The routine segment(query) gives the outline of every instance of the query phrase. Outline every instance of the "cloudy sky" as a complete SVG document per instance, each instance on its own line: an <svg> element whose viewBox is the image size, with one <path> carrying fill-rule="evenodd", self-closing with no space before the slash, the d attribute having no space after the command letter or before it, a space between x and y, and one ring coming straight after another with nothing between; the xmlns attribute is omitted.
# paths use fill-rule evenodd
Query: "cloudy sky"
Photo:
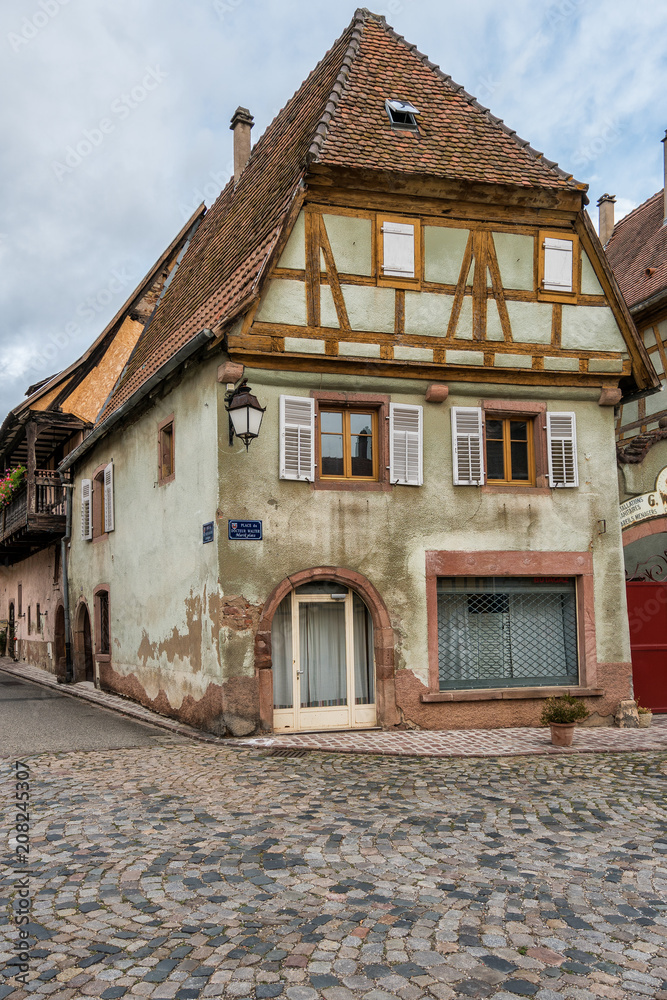
<svg viewBox="0 0 667 1000"><path fill-rule="evenodd" d="M0 80L4 97L0 112L0 418L22 399L26 386L68 366L89 345L201 201L212 202L229 175L232 137L228 123L238 104L251 108L257 137L350 20L355 7L310 0L10 0L0 8ZM667 126L666 5L630 5L622 0L558 0L553 4L522 0L467 0L464 4L434 0L379 0L373 9L547 156L590 185L591 214L597 222L596 201L605 190L617 196L617 219L663 186L662 137Z"/></svg>

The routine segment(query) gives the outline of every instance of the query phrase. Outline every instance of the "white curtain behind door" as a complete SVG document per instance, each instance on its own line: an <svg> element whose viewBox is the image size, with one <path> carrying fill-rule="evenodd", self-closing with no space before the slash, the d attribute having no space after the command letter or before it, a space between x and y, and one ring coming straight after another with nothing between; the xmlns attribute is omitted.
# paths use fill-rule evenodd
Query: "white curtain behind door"
<svg viewBox="0 0 667 1000"><path fill-rule="evenodd" d="M272 661L274 704L276 709L293 707L293 660L291 595L288 595L281 603L275 613L272 624Z"/></svg>
<svg viewBox="0 0 667 1000"><path fill-rule="evenodd" d="M355 704L360 705L374 704L374 649L372 620L364 602L354 593L353 602L354 663L355 667Z"/></svg>
<svg viewBox="0 0 667 1000"><path fill-rule="evenodd" d="M301 708L347 705L345 630L345 603L313 603L299 603L299 629L301 684Z"/></svg>

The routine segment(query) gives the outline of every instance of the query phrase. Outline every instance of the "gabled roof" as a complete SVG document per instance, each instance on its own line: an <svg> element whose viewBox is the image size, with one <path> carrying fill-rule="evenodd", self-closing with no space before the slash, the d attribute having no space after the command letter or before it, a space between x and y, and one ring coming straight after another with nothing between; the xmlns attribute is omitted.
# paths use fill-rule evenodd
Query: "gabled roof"
<svg viewBox="0 0 667 1000"><path fill-rule="evenodd" d="M662 189L618 222L605 248L606 254L627 303L631 308L667 290L667 226L663 226L664 208Z"/></svg>
<svg viewBox="0 0 667 1000"><path fill-rule="evenodd" d="M218 330L244 309L258 292L258 286L287 223L298 204L309 167L318 165L349 169L399 172L408 176L511 186L515 188L582 193L587 188L531 147L387 25L384 19L361 8L337 41L259 139L236 186L230 180L200 227L153 321L145 331L105 411L105 417L119 407L178 350L204 328ZM385 99L409 99L419 109L419 134L392 130L385 109Z"/></svg>

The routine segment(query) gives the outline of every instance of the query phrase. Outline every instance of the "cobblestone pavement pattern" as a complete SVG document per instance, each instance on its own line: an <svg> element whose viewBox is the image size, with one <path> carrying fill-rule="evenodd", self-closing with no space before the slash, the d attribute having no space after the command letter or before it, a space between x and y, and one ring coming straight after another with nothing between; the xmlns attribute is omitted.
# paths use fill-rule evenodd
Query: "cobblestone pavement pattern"
<svg viewBox="0 0 667 1000"><path fill-rule="evenodd" d="M365 1000L477 997L499 1000L667 997L667 844L665 800L667 753L651 753L481 759L372 757L300 751L236 750L191 744L32 757L34 947L28 988L0 978L0 998L146 997L187 999L200 997ZM0 961L10 961L15 930L7 921L11 892L4 891Z"/></svg>

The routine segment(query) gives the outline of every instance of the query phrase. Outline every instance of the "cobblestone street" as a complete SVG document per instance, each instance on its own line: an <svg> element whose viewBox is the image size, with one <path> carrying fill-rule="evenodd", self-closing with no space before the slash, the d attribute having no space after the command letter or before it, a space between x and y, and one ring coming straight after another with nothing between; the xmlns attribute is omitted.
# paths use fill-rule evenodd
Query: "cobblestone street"
<svg viewBox="0 0 667 1000"><path fill-rule="evenodd" d="M28 985L0 979L0 998L152 997L185 999L201 997L372 1000L472 997L514 998L667 997L667 844L665 801L667 754L653 753L494 758L404 758L265 749L237 750L184 742L171 745L93 752L58 753L31 757L34 947ZM12 879L6 880L1 961L11 962L16 928L8 922Z"/></svg>

